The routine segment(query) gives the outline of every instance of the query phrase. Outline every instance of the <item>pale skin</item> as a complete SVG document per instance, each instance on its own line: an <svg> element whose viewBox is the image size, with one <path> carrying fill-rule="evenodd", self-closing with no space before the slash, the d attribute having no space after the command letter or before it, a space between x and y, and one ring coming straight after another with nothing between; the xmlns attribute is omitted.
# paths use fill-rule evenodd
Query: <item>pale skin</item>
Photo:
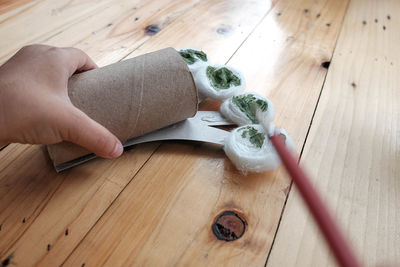
<svg viewBox="0 0 400 267"><path fill-rule="evenodd" d="M96 64L81 50L74 48L59 48L42 45L31 45L21 49L0 68L0 148L10 143L37 144L52 144L64 141L72 142L84 147L101 157L112 158L120 156L123 152L123 148L119 139L104 127L88 117L85 113L74 107L68 96L68 79L75 73L97 68Z"/></svg>

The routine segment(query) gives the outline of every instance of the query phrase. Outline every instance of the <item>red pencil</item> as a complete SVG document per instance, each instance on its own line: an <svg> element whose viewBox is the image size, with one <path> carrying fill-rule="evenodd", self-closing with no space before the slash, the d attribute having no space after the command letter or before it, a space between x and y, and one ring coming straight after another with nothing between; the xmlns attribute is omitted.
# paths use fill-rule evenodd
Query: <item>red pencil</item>
<svg viewBox="0 0 400 267"><path fill-rule="evenodd" d="M318 193L300 167L299 167L295 158L287 148L282 138L277 135L272 135L270 139L281 159L287 171L292 178L295 184L298 188L309 209L317 223L340 265L346 267L354 267L361 266L334 220ZM263 125L265 129L267 127Z"/></svg>
<svg viewBox="0 0 400 267"><path fill-rule="evenodd" d="M299 190L301 195L322 232L326 240L333 252L339 264L344 267L356 267L361 266L343 235L329 211L316 190L298 164L296 159L287 148L282 138L278 135L274 135L273 124L268 125L263 119L262 111L257 108L256 115L258 120L265 130L280 157L283 164Z"/></svg>

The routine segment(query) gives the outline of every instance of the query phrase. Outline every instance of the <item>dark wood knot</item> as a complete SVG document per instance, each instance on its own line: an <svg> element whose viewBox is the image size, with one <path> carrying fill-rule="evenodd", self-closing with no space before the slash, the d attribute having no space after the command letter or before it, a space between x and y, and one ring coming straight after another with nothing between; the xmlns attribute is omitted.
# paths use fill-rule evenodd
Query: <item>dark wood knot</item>
<svg viewBox="0 0 400 267"><path fill-rule="evenodd" d="M236 240L242 237L245 232L246 228L247 222L234 211L225 211L219 215L218 215L215 221L212 226L213 232L217 239L227 241L227 242Z"/></svg>
<svg viewBox="0 0 400 267"><path fill-rule="evenodd" d="M326 61L322 63L321 62L321 66L326 69L328 69L330 65L330 61Z"/></svg>
<svg viewBox="0 0 400 267"><path fill-rule="evenodd" d="M145 29L145 33L149 35L154 35L158 33L159 31L160 33L161 28L160 30L159 26L152 24L150 25L148 25Z"/></svg>

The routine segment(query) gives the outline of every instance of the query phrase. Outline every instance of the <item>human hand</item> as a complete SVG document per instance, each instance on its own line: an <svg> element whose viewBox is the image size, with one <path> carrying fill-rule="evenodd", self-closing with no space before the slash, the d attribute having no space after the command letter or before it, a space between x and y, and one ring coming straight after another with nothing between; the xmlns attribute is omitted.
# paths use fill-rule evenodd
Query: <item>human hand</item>
<svg viewBox="0 0 400 267"><path fill-rule="evenodd" d="M59 48L42 45L30 45L20 50L0 68L0 147L8 143L52 144L64 141L69 141L84 147L101 157L110 158L121 156L123 149L121 143L115 136L104 127L90 118L72 104L68 96L68 80L74 73L97 68L96 64L81 50L73 48Z"/></svg>

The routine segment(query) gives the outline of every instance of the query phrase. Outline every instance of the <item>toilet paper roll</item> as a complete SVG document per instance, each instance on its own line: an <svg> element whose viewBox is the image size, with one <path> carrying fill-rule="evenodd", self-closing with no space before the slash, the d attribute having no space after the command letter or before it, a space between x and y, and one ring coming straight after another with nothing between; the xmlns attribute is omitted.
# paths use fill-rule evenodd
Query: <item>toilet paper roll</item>
<svg viewBox="0 0 400 267"><path fill-rule="evenodd" d="M187 65L177 51L171 47L158 51L146 54L97 69L73 75L68 81L68 93L72 103L90 117L107 128L123 142L127 140L191 117L196 114L198 101L197 90ZM91 152L77 145L67 142L63 142L58 144L48 145L48 151L55 167L84 156L90 154Z"/></svg>

